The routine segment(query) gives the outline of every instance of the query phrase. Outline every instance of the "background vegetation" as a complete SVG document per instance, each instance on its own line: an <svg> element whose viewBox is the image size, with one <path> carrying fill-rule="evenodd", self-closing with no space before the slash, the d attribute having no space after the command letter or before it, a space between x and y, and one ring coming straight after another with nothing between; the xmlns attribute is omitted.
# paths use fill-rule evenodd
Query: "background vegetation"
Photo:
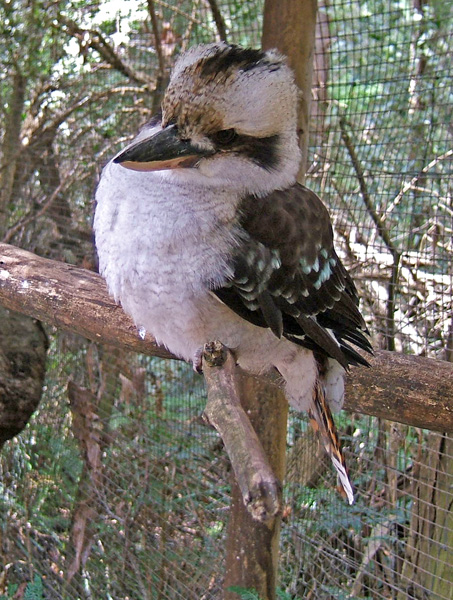
<svg viewBox="0 0 453 600"><path fill-rule="evenodd" d="M4 445L0 462L0 598L216 599L221 598L223 546L229 499L229 464L215 434L200 421L204 400L201 379L182 363L137 357L47 328L49 347L43 400L25 432ZM451 169L451 5L438 1L332 0L320 6L316 48L308 185L319 192L332 211L338 246L357 283L376 346L448 360L453 358L452 290L452 247L453 213ZM0 4L0 239L43 255L95 269L91 232L93 191L102 166L155 111L175 56L194 42L227 37L228 41L259 46L263 2L181 0L176 2L4 0ZM358 502L350 508L335 494L335 478L302 420L291 416L279 591L280 598L332 598L451 599L453 541L451 437L359 415L340 415ZM5 325L12 316L4 310L0 322Z"/></svg>

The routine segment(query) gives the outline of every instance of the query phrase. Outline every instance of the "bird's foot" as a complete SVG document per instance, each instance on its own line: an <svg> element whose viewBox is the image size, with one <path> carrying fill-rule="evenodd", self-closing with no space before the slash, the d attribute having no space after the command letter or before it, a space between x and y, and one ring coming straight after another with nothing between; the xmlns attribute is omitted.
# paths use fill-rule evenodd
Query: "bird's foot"
<svg viewBox="0 0 453 600"><path fill-rule="evenodd" d="M193 368L197 373L202 374L203 372L202 364L204 359L212 367L216 366L219 367L225 363L227 356L228 350L220 341L216 340L211 342L207 342L203 347L198 348L194 354L193 361Z"/></svg>

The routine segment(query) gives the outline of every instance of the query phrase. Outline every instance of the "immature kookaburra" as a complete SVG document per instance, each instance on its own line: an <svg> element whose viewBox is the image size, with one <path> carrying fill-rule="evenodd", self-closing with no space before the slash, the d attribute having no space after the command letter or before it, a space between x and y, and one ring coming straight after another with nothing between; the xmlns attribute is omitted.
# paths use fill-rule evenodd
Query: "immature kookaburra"
<svg viewBox="0 0 453 600"><path fill-rule="evenodd" d="M300 160L297 127L297 90L293 76L283 57L275 51L264 52L220 43L194 47L178 58L162 103L162 115L144 127L132 143L105 166L96 196L97 204L94 225L101 272L106 279L110 291L139 327L144 328L173 353L189 361L196 360L204 343L218 339L234 352L238 364L247 371L260 374L276 369L284 380L289 402L295 409L308 411L336 468L350 503L354 498L328 403L337 410L342 406L344 388L343 375L349 364L367 364L350 343L370 352L363 319L358 311L356 289L334 250L332 228L327 209L313 192L295 182Z"/></svg>

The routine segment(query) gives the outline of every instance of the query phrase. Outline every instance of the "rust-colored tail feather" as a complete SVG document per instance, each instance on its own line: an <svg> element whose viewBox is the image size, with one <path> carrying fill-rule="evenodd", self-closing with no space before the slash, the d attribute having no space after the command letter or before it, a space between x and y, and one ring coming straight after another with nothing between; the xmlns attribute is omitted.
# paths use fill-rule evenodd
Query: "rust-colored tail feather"
<svg viewBox="0 0 453 600"><path fill-rule="evenodd" d="M331 460L337 472L343 493L347 498L350 505L354 502L354 497L352 487L348 475L345 459L342 450L340 441L332 414L325 397L321 382L317 381L314 391L312 405L308 413L311 425L320 437L325 449Z"/></svg>

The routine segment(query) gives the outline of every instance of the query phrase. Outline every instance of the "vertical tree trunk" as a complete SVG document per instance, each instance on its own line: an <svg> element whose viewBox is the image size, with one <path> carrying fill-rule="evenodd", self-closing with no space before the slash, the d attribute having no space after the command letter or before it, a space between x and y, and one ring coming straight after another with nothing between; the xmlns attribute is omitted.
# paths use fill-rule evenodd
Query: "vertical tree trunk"
<svg viewBox="0 0 453 600"><path fill-rule="evenodd" d="M267 524L258 523L252 519L244 506L238 487L234 482L232 492L232 506L228 530L225 587L225 600L236 600L241 596L227 589L231 586L254 589L262 600L275 600L276 590L281 516L277 517ZM317 5L316 0L265 0L262 42L263 49L276 48L288 57L289 64L295 72L296 81L303 94L299 108L299 128L302 159L298 180L303 183L307 164L307 155L312 75ZM241 399L276 474L283 482L285 467L287 412L287 403L282 393L270 385L244 375L241 387Z"/></svg>
<svg viewBox="0 0 453 600"><path fill-rule="evenodd" d="M280 526L281 519L280 515L265 524L255 521L245 507L240 490L233 477L232 494L232 504L228 529L225 586L225 600L237 600L241 596L227 589L232 585L255 590L262 600L273 600L275 595L278 561ZM287 402L282 392L277 387L245 374L241 374L239 390L241 401L262 444L271 466L276 476L283 482L285 470L286 434L287 414Z"/></svg>
<svg viewBox="0 0 453 600"><path fill-rule="evenodd" d="M2 238L7 229L9 208L18 162L20 158L21 142L20 137L25 99L26 85L26 80L22 73L17 69L12 76L12 91L8 100L9 108L5 115L4 132L1 150L2 158L0 162L0 239Z"/></svg>
<svg viewBox="0 0 453 600"><path fill-rule="evenodd" d="M296 82L301 92L301 97L299 109L299 123L298 121L302 159L298 179L303 184L307 165L309 122L313 69L317 8L317 0L266 0L264 10L264 16L262 42L263 49L276 48L288 57L288 61L295 74Z"/></svg>
<svg viewBox="0 0 453 600"><path fill-rule="evenodd" d="M411 493L413 497L412 514L399 587L398 600L409 598L423 598L429 589L433 598L450 598L453 573L452 555L453 549L453 517L451 495L449 484L453 446L453 438L447 434L442 435L436 432L429 432L423 440L423 448L418 459L414 463L414 470Z"/></svg>

